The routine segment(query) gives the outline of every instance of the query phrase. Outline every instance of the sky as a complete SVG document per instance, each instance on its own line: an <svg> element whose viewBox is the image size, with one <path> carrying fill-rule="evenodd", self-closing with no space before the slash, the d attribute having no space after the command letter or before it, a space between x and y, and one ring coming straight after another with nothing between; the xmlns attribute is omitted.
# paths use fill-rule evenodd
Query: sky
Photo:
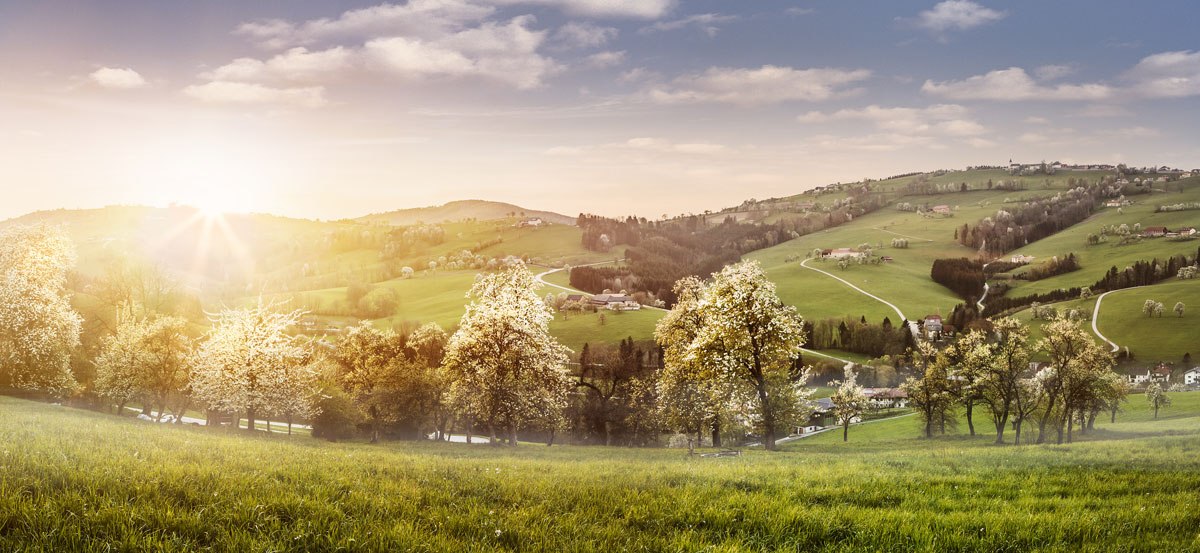
<svg viewBox="0 0 1200 553"><path fill-rule="evenodd" d="M218 209L331 219L463 199L498 199L533 209L652 217L718 209L746 199L788 196L814 186L933 169L1043 161L1200 167L1200 42L1194 31L1200 4L1191 0L1093 2L1089 0L803 1L577 0L411 0L392 3L295 0L125 1L0 0L0 219L42 209L183 203Z"/></svg>

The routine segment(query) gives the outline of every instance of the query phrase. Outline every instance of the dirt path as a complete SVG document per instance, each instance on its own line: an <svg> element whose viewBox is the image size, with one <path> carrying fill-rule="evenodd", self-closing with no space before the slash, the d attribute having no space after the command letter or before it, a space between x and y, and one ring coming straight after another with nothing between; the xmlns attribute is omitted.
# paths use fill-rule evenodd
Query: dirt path
<svg viewBox="0 0 1200 553"><path fill-rule="evenodd" d="M916 339L920 340L920 333L916 322L909 320L897 306L879 297L864 290L850 282L826 271L808 266L808 262L813 258L807 258L800 265L804 268L818 272L835 279L855 290L892 308L902 320L908 320L910 330Z"/></svg>
<svg viewBox="0 0 1200 553"><path fill-rule="evenodd" d="M1114 290L1102 293L1097 297L1093 312L1091 324L1093 332L1097 337L1111 345L1111 352L1119 352L1120 346L1103 335L1098 329L1098 322L1101 304L1104 297L1112 293L1130 289L1140 288L1141 286L1128 288L1118 290Z"/></svg>

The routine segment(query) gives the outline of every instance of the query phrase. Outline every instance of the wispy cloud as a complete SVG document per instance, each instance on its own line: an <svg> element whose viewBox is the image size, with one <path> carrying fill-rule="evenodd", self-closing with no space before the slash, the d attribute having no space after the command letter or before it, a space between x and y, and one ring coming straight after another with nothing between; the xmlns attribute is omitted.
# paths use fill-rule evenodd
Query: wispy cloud
<svg viewBox="0 0 1200 553"><path fill-rule="evenodd" d="M558 45L567 48L592 48L604 46L617 37L619 33L618 29L611 27L604 27L588 23L570 22L558 28L553 37L554 42Z"/></svg>
<svg viewBox="0 0 1200 553"><path fill-rule="evenodd" d="M182 92L188 96L201 101L211 103L265 105L277 105L307 108L317 108L326 104L323 87L311 87L279 88L250 83L214 81L200 85L187 86Z"/></svg>
<svg viewBox="0 0 1200 553"><path fill-rule="evenodd" d="M982 100L1005 101L1043 100L1100 100L1113 96L1114 90L1109 86L1095 83L1075 84L1064 84L1049 86L1040 84L1027 74L1024 69L1016 67L992 71L986 74L974 76L962 80L940 81L927 80L922 87L922 91L928 94L956 100Z"/></svg>
<svg viewBox="0 0 1200 553"><path fill-rule="evenodd" d="M658 31L672 31L692 27L696 27L710 37L716 36L720 29L718 25L738 20L738 16L725 15L714 13L705 13L692 15L679 19L668 21L659 22L639 30L642 34L652 33Z"/></svg>
<svg viewBox="0 0 1200 553"><path fill-rule="evenodd" d="M651 87L646 94L651 101L666 104L699 103L722 103L740 105L756 105L795 101L820 101L852 94L857 91L846 86L865 80L871 76L871 71L864 69L849 69L827 68L800 69L770 65L766 65L759 68L741 68L713 67L700 73L681 76L669 83Z"/></svg>
<svg viewBox="0 0 1200 553"><path fill-rule="evenodd" d="M656 19L667 15L677 4L676 0L487 0L492 3L500 5L536 5L557 8L569 14L602 18Z"/></svg>
<svg viewBox="0 0 1200 553"><path fill-rule="evenodd" d="M134 89L143 87L148 83L138 72L130 68L121 68L101 67L89 75L90 80L100 86L105 88L118 89Z"/></svg>

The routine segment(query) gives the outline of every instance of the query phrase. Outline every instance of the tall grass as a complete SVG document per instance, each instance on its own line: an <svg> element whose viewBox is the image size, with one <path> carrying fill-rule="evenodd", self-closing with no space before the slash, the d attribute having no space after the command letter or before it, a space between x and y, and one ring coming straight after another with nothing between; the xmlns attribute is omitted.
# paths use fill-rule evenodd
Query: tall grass
<svg viewBox="0 0 1200 553"><path fill-rule="evenodd" d="M470 551L485 550L554 551L1173 551L1200 550L1200 419L1188 401L1180 401L1170 420L1121 423L1104 431L1145 437L1045 447L990 447L983 439L900 440L885 448L793 444L785 454L750 451L740 457L699 458L674 450L524 446L513 449L434 443L328 444L307 438L259 437L159 425L0 397L0 551L149 550L174 551Z"/></svg>

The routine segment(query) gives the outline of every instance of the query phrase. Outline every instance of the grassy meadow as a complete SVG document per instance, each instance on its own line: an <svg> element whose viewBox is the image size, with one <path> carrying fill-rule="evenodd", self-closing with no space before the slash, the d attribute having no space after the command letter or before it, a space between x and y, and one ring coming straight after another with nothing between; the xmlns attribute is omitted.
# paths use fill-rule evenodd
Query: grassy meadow
<svg viewBox="0 0 1200 553"><path fill-rule="evenodd" d="M992 447L989 436L919 439L919 420L911 416L853 427L847 444L836 431L789 443L781 454L752 450L731 458L690 457L680 450L524 445L514 449L480 445L423 443L331 444L304 437L269 437L155 424L9 398L0 400L0 551L120 550L363 551L391 550L652 551L1200 551L1200 518L1195 491L1200 484L1200 393L1179 394L1158 421L1150 421L1144 398L1134 396L1116 424L1106 424L1083 442L1060 446Z"/></svg>

